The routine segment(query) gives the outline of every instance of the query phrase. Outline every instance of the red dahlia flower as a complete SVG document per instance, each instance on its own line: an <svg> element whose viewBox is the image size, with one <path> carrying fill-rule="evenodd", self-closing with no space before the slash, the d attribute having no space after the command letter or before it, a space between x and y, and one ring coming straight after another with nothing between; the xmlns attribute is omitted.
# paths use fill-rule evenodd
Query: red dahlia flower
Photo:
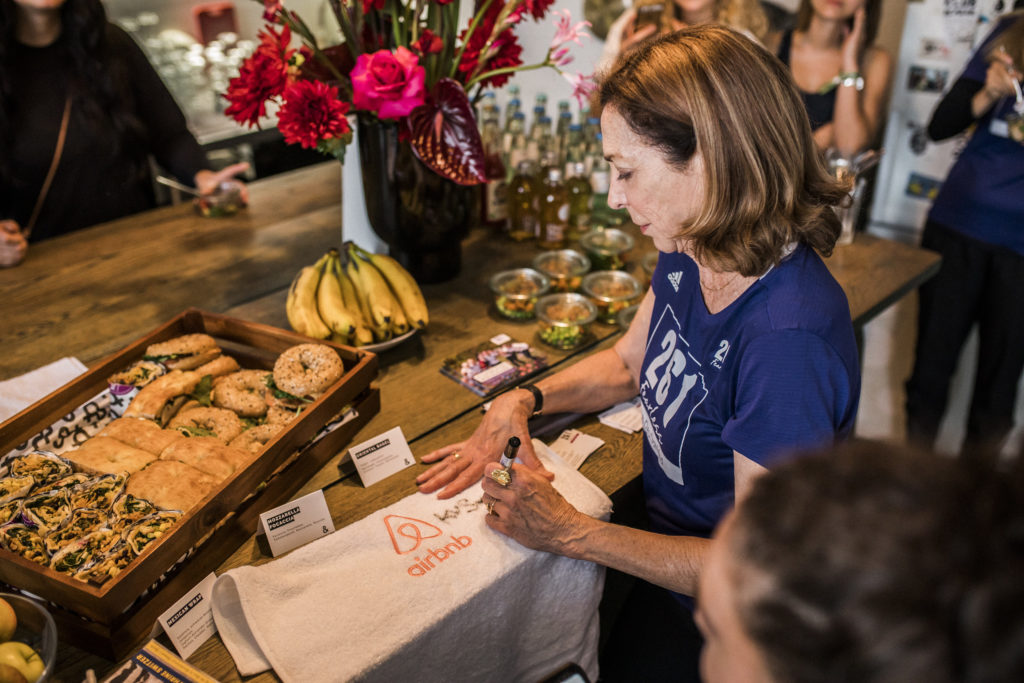
<svg viewBox="0 0 1024 683"><path fill-rule="evenodd" d="M498 0L494 0L470 38L457 69L464 75L467 82L475 76L492 70L522 65L522 47L518 44L512 25L504 29L487 49L487 54L481 54L494 30L496 21L503 8L503 3ZM506 73L487 78L479 83L484 87L500 87L508 81L512 74ZM465 40L465 31L459 34L460 40Z"/></svg>
<svg viewBox="0 0 1024 683"><path fill-rule="evenodd" d="M351 129L345 116L349 109L349 104L338 99L338 88L319 81L297 81L288 88L284 95L284 102L278 113L278 127L286 143L299 144L304 148L316 148L320 142L337 138L349 133Z"/></svg>

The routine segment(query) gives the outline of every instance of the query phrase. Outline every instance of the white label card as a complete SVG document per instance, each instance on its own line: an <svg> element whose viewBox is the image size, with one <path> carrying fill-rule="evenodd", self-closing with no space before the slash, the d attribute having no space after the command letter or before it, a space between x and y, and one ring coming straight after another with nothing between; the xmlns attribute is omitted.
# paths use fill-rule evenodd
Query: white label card
<svg viewBox="0 0 1024 683"><path fill-rule="evenodd" d="M396 427L380 435L353 447L348 451L364 485L368 487L415 463L415 459L400 427Z"/></svg>
<svg viewBox="0 0 1024 683"><path fill-rule="evenodd" d="M275 557L333 532L335 528L322 490L318 490L265 512L260 515L260 525L267 538L271 552Z"/></svg>
<svg viewBox="0 0 1024 683"><path fill-rule="evenodd" d="M600 438L586 434L575 429L566 429L560 435L550 446L565 462L576 469L580 467L589 455L601 447L605 442Z"/></svg>
<svg viewBox="0 0 1024 683"><path fill-rule="evenodd" d="M158 623L168 635L181 658L186 659L211 636L217 632L212 612L211 592L217 577L212 571L203 581L177 601L166 611L158 617Z"/></svg>
<svg viewBox="0 0 1024 683"><path fill-rule="evenodd" d="M610 427L629 433L639 431L643 425L643 419L638 396L630 401L618 404L602 412L598 417L600 422Z"/></svg>

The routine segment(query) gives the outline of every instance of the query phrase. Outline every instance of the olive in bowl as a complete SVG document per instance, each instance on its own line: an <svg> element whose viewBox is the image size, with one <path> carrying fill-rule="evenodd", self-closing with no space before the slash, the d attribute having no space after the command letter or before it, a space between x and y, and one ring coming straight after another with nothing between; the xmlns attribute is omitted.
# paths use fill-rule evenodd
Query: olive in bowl
<svg viewBox="0 0 1024 683"><path fill-rule="evenodd" d="M538 300L536 307L536 313L539 324L538 335L543 342L558 349L574 349L587 340L591 323L596 319L597 309L591 301L582 295L574 293L558 293L548 295Z"/></svg>
<svg viewBox="0 0 1024 683"><path fill-rule="evenodd" d="M642 290L638 281L631 275L623 271L611 270L594 272L584 277L582 284L583 292L592 299L597 308L599 321L609 324L616 324L616 317L619 312L637 302L642 294Z"/></svg>
<svg viewBox="0 0 1024 683"><path fill-rule="evenodd" d="M627 233L621 230L612 228L594 230L581 237L580 244L591 263L593 270L619 270L624 268L626 256L633 247L634 243L633 238Z"/></svg>
<svg viewBox="0 0 1024 683"><path fill-rule="evenodd" d="M528 320L534 318L536 301L550 290L550 281L545 275L531 268L519 268L498 273L491 278L490 287L495 297L495 306L500 315L513 320Z"/></svg>
<svg viewBox="0 0 1024 683"><path fill-rule="evenodd" d="M581 284L583 276L590 270L590 260L580 252L570 249L546 251L538 255L533 262L534 269L546 275L551 282L551 289L555 292L574 292L578 290Z"/></svg>

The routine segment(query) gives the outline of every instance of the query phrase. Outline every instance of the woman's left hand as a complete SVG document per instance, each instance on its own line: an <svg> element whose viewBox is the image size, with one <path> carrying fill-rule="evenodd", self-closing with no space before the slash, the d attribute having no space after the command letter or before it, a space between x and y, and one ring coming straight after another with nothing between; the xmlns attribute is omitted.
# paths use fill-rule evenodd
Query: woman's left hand
<svg viewBox="0 0 1024 683"><path fill-rule="evenodd" d="M492 480L490 474L501 466L493 462L486 465L482 486L485 494L483 499L490 512L485 519L488 526L512 538L526 547L564 555L571 555L571 544L582 536L583 526L590 518L577 510L553 487L549 479L539 472L518 464L513 464L511 482L507 488Z"/></svg>
<svg viewBox="0 0 1024 683"><path fill-rule="evenodd" d="M216 172L206 169L197 172L194 179L196 187L202 195L208 195L216 193L222 182L232 180L239 185L243 203L248 204L249 198L248 187L241 181L236 179L236 176L247 171L249 167L248 162L240 162L228 166Z"/></svg>
<svg viewBox="0 0 1024 683"><path fill-rule="evenodd" d="M841 63L843 72L859 72L865 37L864 28L866 20L866 10L862 5L854 12L852 29L844 29L844 36L841 48Z"/></svg>

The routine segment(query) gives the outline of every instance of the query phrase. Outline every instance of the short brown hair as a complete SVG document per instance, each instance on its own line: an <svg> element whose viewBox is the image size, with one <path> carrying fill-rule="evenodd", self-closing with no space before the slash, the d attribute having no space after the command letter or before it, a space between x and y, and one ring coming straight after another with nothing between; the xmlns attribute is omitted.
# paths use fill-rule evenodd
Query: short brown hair
<svg viewBox="0 0 1024 683"><path fill-rule="evenodd" d="M847 198L847 190L828 174L813 140L806 112L788 70L777 58L741 34L727 28L707 25L684 29L641 45L604 79L600 88L601 106L613 107L644 142L661 151L666 161L682 171L698 150L704 159L706 197L699 215L678 233L692 241L696 258L707 265L749 276L760 275L782 258L787 244L798 240L829 256L841 231L833 207Z"/></svg>
<svg viewBox="0 0 1024 683"><path fill-rule="evenodd" d="M876 683L927 681L931 683L1024 681L1024 654L1020 645L1024 627L1024 471L1022 460L1001 467L976 455L956 460L880 442L852 441L827 452L796 458L759 477L736 509L732 533L726 539L733 562L731 581L737 587L736 606L744 629L765 658L775 680L802 683L837 681Z"/></svg>

